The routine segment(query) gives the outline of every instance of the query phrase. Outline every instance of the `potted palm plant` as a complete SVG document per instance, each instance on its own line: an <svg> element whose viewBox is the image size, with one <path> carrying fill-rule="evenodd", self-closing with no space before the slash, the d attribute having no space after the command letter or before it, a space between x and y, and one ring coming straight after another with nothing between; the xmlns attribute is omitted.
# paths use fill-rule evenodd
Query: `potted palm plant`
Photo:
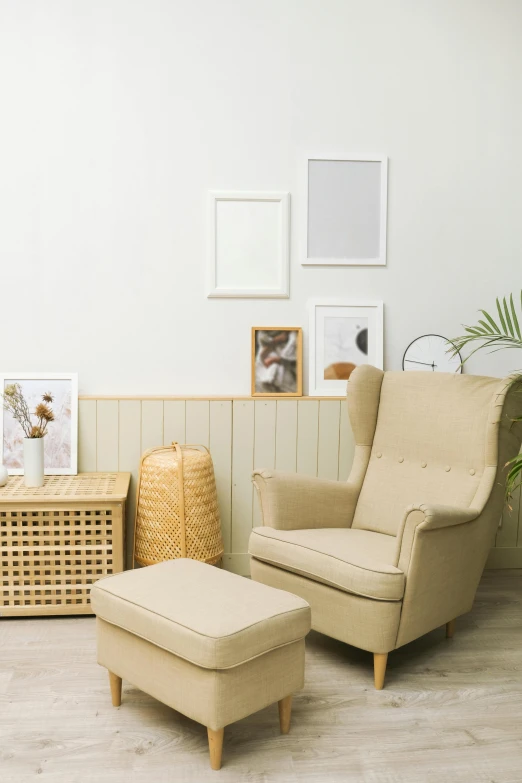
<svg viewBox="0 0 522 783"><path fill-rule="evenodd" d="M55 419L54 414L50 405L54 401L51 392L43 394L40 402L36 405L35 410L31 412L25 398L20 384L16 383L6 386L3 395L3 406L21 426L24 434L24 484L29 487L38 487L44 484L44 437L47 432L48 425Z"/></svg>
<svg viewBox="0 0 522 783"><path fill-rule="evenodd" d="M483 317L474 326L465 326L465 334L452 340L453 345L451 349L455 353L464 349L472 349L464 359L463 364L477 351L487 349L494 351L512 348L522 349L522 290L520 296L520 308L521 314L518 316L512 293L508 299L496 300L497 312L493 316L485 310L479 310ZM509 498L522 483L522 452L508 462L509 470L507 476L506 493ZM522 384L522 370L517 370L511 377L511 384ZM521 414L513 421L522 421L522 394L519 408Z"/></svg>

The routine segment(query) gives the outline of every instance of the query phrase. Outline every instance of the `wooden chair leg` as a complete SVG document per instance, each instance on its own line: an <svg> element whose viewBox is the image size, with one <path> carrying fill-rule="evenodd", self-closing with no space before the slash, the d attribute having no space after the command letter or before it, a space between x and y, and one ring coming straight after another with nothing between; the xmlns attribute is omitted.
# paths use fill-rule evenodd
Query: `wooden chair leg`
<svg viewBox="0 0 522 783"><path fill-rule="evenodd" d="M216 730L207 727L208 738L210 759L210 765L213 770L219 770L221 767L224 732L224 728Z"/></svg>
<svg viewBox="0 0 522 783"><path fill-rule="evenodd" d="M292 695L288 695L279 701L278 703L280 726L280 730L282 734L287 734L290 729L291 718L292 702Z"/></svg>
<svg viewBox="0 0 522 783"><path fill-rule="evenodd" d="M122 679L110 671L109 672L109 676L111 693L112 701L113 706L117 707L121 706Z"/></svg>
<svg viewBox="0 0 522 783"><path fill-rule="evenodd" d="M446 624L446 638L451 638L454 636L456 621L456 619L453 619Z"/></svg>
<svg viewBox="0 0 522 783"><path fill-rule="evenodd" d="M385 675L387 663L388 654L374 653L374 681L375 689L379 690L383 689L384 685Z"/></svg>

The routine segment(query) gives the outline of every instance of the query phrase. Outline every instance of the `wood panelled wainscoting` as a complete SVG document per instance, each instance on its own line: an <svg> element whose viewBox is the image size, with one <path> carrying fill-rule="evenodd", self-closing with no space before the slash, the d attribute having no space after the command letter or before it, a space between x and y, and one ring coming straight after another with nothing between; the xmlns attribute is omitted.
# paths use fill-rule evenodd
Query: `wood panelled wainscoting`
<svg viewBox="0 0 522 783"><path fill-rule="evenodd" d="M224 567L239 574L249 575L248 540L252 527L261 524L259 508L251 482L251 473L254 467L272 468L338 480L346 480L350 471L354 446L345 400L336 398L264 399L240 398L116 398L83 396L79 403L79 471L130 471L133 476L127 512L127 568L131 562L137 472L142 452L152 447L177 441L208 446L211 452L216 476L225 552ZM522 523L519 490L504 513L488 563L491 568L522 568Z"/></svg>

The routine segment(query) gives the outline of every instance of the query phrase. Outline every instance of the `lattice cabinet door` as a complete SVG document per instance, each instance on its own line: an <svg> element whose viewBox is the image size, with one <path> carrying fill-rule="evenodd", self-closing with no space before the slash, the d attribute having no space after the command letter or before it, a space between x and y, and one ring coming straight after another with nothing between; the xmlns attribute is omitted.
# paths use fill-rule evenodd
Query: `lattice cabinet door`
<svg viewBox="0 0 522 783"><path fill-rule="evenodd" d="M47 477L43 487L35 489L24 488L23 477L11 477L6 487L0 489L0 617L63 614L90 614L90 588L101 577L123 570L125 507L130 474L80 474L73 477Z"/></svg>

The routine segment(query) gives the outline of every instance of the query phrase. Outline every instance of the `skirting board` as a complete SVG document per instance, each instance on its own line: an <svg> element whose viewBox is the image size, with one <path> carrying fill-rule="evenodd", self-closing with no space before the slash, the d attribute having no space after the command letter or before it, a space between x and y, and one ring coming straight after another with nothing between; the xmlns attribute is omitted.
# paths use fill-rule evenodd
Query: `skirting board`
<svg viewBox="0 0 522 783"><path fill-rule="evenodd" d="M504 548L494 547L490 553L486 565L486 569L518 569L522 568L522 547Z"/></svg>

